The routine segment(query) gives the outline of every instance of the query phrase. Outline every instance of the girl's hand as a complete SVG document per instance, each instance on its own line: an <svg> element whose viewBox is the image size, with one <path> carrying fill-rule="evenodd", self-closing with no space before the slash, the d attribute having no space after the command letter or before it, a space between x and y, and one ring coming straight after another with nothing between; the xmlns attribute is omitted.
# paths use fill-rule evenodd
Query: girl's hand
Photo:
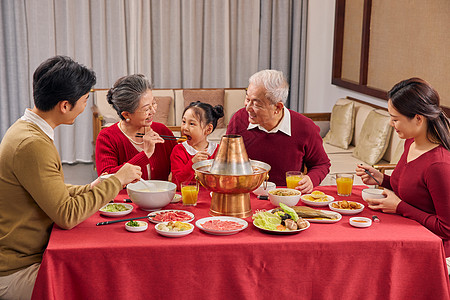
<svg viewBox="0 0 450 300"><path fill-rule="evenodd" d="M157 133L150 129L143 137L144 144L143 145L143 149L147 156L147 157L151 157L154 152L156 143L164 143L164 139L160 137Z"/></svg>
<svg viewBox="0 0 450 300"><path fill-rule="evenodd" d="M396 213L396 210L398 205L401 201L401 200L394 192L387 189L384 189L383 194L386 195L386 198L378 199L368 199L366 200L369 205L369 208L375 210L380 210L385 213Z"/></svg>
<svg viewBox="0 0 450 300"><path fill-rule="evenodd" d="M368 170L371 174L375 178L381 183L383 182L384 175L380 172L374 168L370 166L364 166L361 164L356 166L356 175L361 177L362 180L364 184L373 185L377 185L379 184L364 171Z"/></svg>
<svg viewBox="0 0 450 300"><path fill-rule="evenodd" d="M207 151L205 149L204 151L200 151L196 153L192 159L192 162L195 163L201 161L207 160L209 157L209 155Z"/></svg>

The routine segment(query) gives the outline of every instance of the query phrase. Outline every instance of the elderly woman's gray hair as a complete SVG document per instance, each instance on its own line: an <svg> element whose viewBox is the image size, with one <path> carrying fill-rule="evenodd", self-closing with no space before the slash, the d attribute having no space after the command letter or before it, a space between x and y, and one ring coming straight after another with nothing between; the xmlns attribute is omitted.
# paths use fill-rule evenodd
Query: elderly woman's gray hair
<svg viewBox="0 0 450 300"><path fill-rule="evenodd" d="M261 85L265 87L266 91L266 97L274 104L275 104L281 101L284 105L287 99L289 91L289 85L285 77L281 71L273 70L266 69L258 72L252 75L249 79L249 83L255 85L259 86Z"/></svg>
<svg viewBox="0 0 450 300"><path fill-rule="evenodd" d="M152 89L152 86L149 80L144 75L140 74L135 74L122 77L117 80L107 94L107 100L110 105L114 108L121 119L123 120L122 112L126 111L127 112L134 113L139 106L140 99L143 94Z"/></svg>

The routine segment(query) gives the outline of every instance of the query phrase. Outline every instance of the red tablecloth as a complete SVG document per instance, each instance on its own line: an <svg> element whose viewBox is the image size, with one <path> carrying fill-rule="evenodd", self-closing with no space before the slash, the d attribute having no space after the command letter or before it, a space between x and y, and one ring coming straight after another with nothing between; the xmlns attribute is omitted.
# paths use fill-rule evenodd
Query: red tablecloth
<svg viewBox="0 0 450 300"><path fill-rule="evenodd" d="M375 212L367 208L357 216L371 217L375 213L382 221L364 229L351 227L348 222L349 216L334 224L322 224L312 223L309 229L294 235L275 235L264 233L253 226L248 217L249 227L236 235L218 236L207 234L196 228L192 234L182 238L167 238L157 234L151 222L147 231L139 233L131 233L125 230L124 223L96 226L99 221L112 220L97 213L74 229L67 231L54 226L34 288L33 299L449 299L450 287L442 243L438 237L414 221L399 216ZM165 208L184 209L193 212L196 220L208 216L210 201L209 191L201 190L197 207L186 208L179 204L171 204ZM269 201L258 199L251 193L252 210L273 208ZM366 204L361 198L361 186L356 186L349 200ZM336 196L336 186L317 188L339 200L345 198ZM128 217L145 216L148 212L136 208ZM120 202L128 195L120 193L115 202Z"/></svg>

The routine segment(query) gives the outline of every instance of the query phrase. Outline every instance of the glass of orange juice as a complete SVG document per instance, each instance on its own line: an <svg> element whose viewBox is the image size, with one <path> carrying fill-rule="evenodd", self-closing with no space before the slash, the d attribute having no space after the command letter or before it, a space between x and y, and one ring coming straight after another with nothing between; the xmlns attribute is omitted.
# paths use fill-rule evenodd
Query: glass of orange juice
<svg viewBox="0 0 450 300"><path fill-rule="evenodd" d="M286 172L286 182L287 188L291 188L293 189L297 186L298 186L299 181L304 177L304 174L300 171L290 171Z"/></svg>
<svg viewBox="0 0 450 300"><path fill-rule="evenodd" d="M197 181L189 181L187 182L183 182L181 183L181 187L182 201L183 205L187 205L196 206L197 202L198 195L199 189L199 185Z"/></svg>
<svg viewBox="0 0 450 300"><path fill-rule="evenodd" d="M351 195L354 177L354 174L346 173L338 173L336 174L337 194L340 196L349 196Z"/></svg>

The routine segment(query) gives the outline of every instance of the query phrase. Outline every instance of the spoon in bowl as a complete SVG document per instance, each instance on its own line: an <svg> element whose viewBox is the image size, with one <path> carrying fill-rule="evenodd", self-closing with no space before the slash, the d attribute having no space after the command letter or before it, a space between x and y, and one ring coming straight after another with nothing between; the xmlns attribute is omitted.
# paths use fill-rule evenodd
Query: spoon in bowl
<svg viewBox="0 0 450 300"><path fill-rule="evenodd" d="M150 191L154 189L155 189L155 185L146 181L141 178L139 179L149 190Z"/></svg>

